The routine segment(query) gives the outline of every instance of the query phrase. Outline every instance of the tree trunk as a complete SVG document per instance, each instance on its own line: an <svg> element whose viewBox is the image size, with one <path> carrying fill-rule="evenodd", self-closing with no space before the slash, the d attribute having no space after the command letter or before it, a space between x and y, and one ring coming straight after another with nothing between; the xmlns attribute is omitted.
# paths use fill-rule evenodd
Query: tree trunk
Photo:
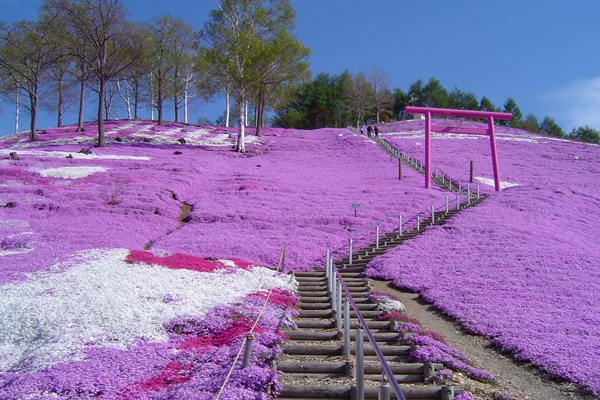
<svg viewBox="0 0 600 400"><path fill-rule="evenodd" d="M134 119L137 120L138 120L138 110L139 92L139 85L137 81L137 79L134 83Z"/></svg>
<svg viewBox="0 0 600 400"><path fill-rule="evenodd" d="M179 122L179 111L178 102L179 100L177 95L174 95L174 113L175 121L173 122Z"/></svg>
<svg viewBox="0 0 600 400"><path fill-rule="evenodd" d="M15 133L18 133L19 125L19 121L20 101L20 94L18 90L16 92L16 103L15 122Z"/></svg>
<svg viewBox="0 0 600 400"><path fill-rule="evenodd" d="M264 102L265 93L264 92L264 87L261 87L261 88L258 95L256 107L256 136L260 136L261 132L261 129L263 125Z"/></svg>
<svg viewBox="0 0 600 400"><path fill-rule="evenodd" d="M230 109L230 98L229 87L227 87L226 90L226 114L225 127L229 127Z"/></svg>
<svg viewBox="0 0 600 400"><path fill-rule="evenodd" d="M30 108L31 112L30 119L30 127L31 131L30 136L31 141L37 141L37 133L36 126L37 122L38 104L37 88L35 88L33 93L29 93L30 101Z"/></svg>
<svg viewBox="0 0 600 400"><path fill-rule="evenodd" d="M162 82L160 78L158 80L157 96L158 94L157 103L158 121L158 125L161 126L163 125L163 111L162 86Z"/></svg>
<svg viewBox="0 0 600 400"><path fill-rule="evenodd" d="M184 93L184 122L187 123L188 123L188 93L187 86Z"/></svg>
<svg viewBox="0 0 600 400"><path fill-rule="evenodd" d="M82 66L81 74L80 87L79 106L78 121L78 125L76 131L77 132L83 132L84 130L83 123L84 113L85 91L85 75Z"/></svg>
<svg viewBox="0 0 600 400"><path fill-rule="evenodd" d="M64 105L63 92L63 76L61 76L61 77L58 84L58 95L57 116L57 127L62 127L62 118Z"/></svg>
<svg viewBox="0 0 600 400"><path fill-rule="evenodd" d="M99 101L98 108L98 116L97 114L98 122L98 134L97 143L96 147L106 147L104 129L104 125L103 114L105 106L105 82L103 76L99 81L99 92L98 97Z"/></svg>
<svg viewBox="0 0 600 400"><path fill-rule="evenodd" d="M240 99L238 102L238 138L236 147L236 151L242 153L246 153L245 144L245 127L244 123L245 117L245 109L244 105L245 101Z"/></svg>

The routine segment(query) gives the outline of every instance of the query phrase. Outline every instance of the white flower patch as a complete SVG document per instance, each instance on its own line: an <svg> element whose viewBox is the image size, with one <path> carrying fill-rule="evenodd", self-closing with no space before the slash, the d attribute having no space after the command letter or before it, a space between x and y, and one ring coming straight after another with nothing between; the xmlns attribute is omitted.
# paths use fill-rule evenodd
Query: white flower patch
<svg viewBox="0 0 600 400"><path fill-rule="evenodd" d="M47 151L28 150L24 151L17 151L18 155L30 155L34 156L48 158L46 157L60 158L64 158L69 155L71 155L73 159L97 159L102 160L102 159L125 160L139 160L144 161L153 159L151 157L141 156L125 156L121 155L99 154L92 154L88 155L81 153L74 153L55 151ZM0 149L0 154L4 154L8 155L10 152L16 151L14 149L10 150L6 150Z"/></svg>
<svg viewBox="0 0 600 400"><path fill-rule="evenodd" d="M30 252L36 249L35 248L34 245L26 239L21 237L24 235L32 235L34 232L24 232L22 233L10 235L4 238L0 238L0 257L3 256L15 254L22 254Z"/></svg>
<svg viewBox="0 0 600 400"><path fill-rule="evenodd" d="M495 186L495 181L494 179L479 177L474 177L475 179L484 184L491 186ZM517 186L520 184L507 182L505 181L501 181L500 184L501 189L504 189L510 187Z"/></svg>
<svg viewBox="0 0 600 400"><path fill-rule="evenodd" d="M384 300L379 302L378 301L377 310L382 311L389 312L396 311L401 312L405 310L405 307L400 301L391 299L386 299Z"/></svg>
<svg viewBox="0 0 600 400"><path fill-rule="evenodd" d="M206 138L205 140L198 140L192 142L196 145L211 146L231 146L235 139L229 137L229 134L218 134L215 136ZM245 137L245 143L249 143L249 137Z"/></svg>
<svg viewBox="0 0 600 400"><path fill-rule="evenodd" d="M0 220L0 229L3 228L26 228L30 226L29 222L25 220L2 219L0 219ZM2 204L2 201L0 201L0 204Z"/></svg>
<svg viewBox="0 0 600 400"><path fill-rule="evenodd" d="M100 172L104 172L109 169L102 167L81 167L66 167L52 168L39 171L39 174L43 177L48 177L70 179L77 179L86 177L93 173Z"/></svg>
<svg viewBox="0 0 600 400"><path fill-rule="evenodd" d="M194 141L198 140L203 137L208 135L211 131L207 129L197 129L195 130L185 132L184 137L187 140L194 140Z"/></svg>
<svg viewBox="0 0 600 400"><path fill-rule="evenodd" d="M106 346L124 349L134 344L136 340L167 341L164 324L177 317L189 315L202 316L212 307L234 303L247 294L275 287L294 291L296 283L291 275L279 274L265 267L256 267L251 269L219 270L209 273L142 264L130 264L123 261L130 251L126 249L91 250L74 254L70 262L52 266L46 272L33 275L25 282L0 286L0 371L13 370L33 370L64 361L81 359L81 349L91 346Z"/></svg>

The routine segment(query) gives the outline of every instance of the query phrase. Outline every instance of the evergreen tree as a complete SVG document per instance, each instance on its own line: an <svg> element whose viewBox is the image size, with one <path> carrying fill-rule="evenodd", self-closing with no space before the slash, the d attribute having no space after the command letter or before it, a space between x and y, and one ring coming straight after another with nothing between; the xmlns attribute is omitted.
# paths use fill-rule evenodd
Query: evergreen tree
<svg viewBox="0 0 600 400"><path fill-rule="evenodd" d="M483 96L480 101L479 108L479 110L484 111L496 111L496 108L490 100L485 96Z"/></svg>
<svg viewBox="0 0 600 400"><path fill-rule="evenodd" d="M600 132L597 130L592 128L587 125L583 126L585 127L580 127L572 131L570 135L573 138L585 142L589 143L600 144Z"/></svg>
<svg viewBox="0 0 600 400"><path fill-rule="evenodd" d="M449 98L447 90L443 87L437 79L431 77L427 84L423 88L422 97L423 95L423 103L426 107L441 108L447 108L448 106Z"/></svg>
<svg viewBox="0 0 600 400"><path fill-rule="evenodd" d="M522 119L522 113L518 107L516 103L512 97L509 97L504 105L503 112L508 113L512 113L513 117L512 120L498 120L499 125L508 126L514 126L512 127L518 126Z"/></svg>
<svg viewBox="0 0 600 400"><path fill-rule="evenodd" d="M517 127L533 133L539 133L540 131L540 126L537 118L534 114L530 113L525 117L525 119L518 124Z"/></svg>
<svg viewBox="0 0 600 400"><path fill-rule="evenodd" d="M540 132L547 135L561 138L565 137L565 134L561 127L550 117L546 116L543 120L540 125Z"/></svg>

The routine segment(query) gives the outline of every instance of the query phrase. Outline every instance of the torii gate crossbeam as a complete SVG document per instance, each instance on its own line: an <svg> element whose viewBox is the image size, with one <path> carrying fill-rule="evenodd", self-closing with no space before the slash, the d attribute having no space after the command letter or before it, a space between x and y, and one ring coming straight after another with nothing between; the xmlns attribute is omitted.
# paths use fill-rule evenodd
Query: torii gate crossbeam
<svg viewBox="0 0 600 400"><path fill-rule="evenodd" d="M425 114L425 188L431 189L431 132L467 134L473 134L486 135L490 137L490 141L493 169L495 184L495 191L501 191L494 127L494 119L503 119L510 120L514 116L510 113L486 111L465 110L421 107L407 106L404 113L411 114ZM470 128L466 128L443 126L431 126L431 115L441 115L474 118L486 118L488 122L488 129Z"/></svg>

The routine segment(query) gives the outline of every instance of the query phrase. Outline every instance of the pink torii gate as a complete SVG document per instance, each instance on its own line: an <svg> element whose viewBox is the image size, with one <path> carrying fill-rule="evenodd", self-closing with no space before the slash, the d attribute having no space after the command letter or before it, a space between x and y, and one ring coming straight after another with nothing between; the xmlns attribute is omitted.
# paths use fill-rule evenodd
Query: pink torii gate
<svg viewBox="0 0 600 400"><path fill-rule="evenodd" d="M486 111L465 110L408 106L404 109L406 114L425 114L425 188L431 189L431 132L446 133L471 134L486 135L490 137L491 152L495 185L495 190L500 192L500 181L494 127L494 118L512 120L513 114L509 113ZM431 115L440 115L464 117L475 118L486 118L488 121L488 129L454 127L444 126L431 126Z"/></svg>

